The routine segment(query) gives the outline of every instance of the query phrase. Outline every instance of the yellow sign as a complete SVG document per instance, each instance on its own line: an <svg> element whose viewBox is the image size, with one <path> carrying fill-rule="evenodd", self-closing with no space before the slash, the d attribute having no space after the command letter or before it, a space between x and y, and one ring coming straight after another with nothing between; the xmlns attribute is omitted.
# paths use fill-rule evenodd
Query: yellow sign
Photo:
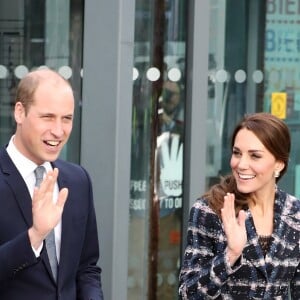
<svg viewBox="0 0 300 300"><path fill-rule="evenodd" d="M287 93L272 93L271 100L271 113L281 119L285 119L286 118L287 102Z"/></svg>

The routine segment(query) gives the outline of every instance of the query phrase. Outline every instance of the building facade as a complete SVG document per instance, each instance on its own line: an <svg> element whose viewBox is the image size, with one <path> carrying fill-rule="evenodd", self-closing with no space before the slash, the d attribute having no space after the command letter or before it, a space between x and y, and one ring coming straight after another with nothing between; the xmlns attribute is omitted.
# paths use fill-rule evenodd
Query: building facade
<svg viewBox="0 0 300 300"><path fill-rule="evenodd" d="M95 204L98 219L103 287L106 299L164 299L177 299L178 276L184 244L189 210L193 202L212 184L229 172L230 136L233 127L246 112L269 111L285 120L291 130L292 148L289 170L279 184L290 193L300 197L300 68L300 7L298 1L284 0L176 0L172 1L120 0L103 1L93 0L12 0L0 2L0 143L5 145L14 131L14 124L12 112L15 88L18 82L29 70L42 67L52 68L60 72L73 85L76 103L73 133L61 157L82 164L90 173L93 181Z"/></svg>

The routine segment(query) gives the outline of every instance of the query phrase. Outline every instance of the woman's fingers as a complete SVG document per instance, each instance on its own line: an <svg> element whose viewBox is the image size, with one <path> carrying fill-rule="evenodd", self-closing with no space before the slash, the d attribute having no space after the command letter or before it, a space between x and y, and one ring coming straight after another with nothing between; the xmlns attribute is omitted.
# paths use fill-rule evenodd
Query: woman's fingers
<svg viewBox="0 0 300 300"><path fill-rule="evenodd" d="M245 227L246 214L244 210L240 210L238 216L238 224L241 226Z"/></svg>
<svg viewBox="0 0 300 300"><path fill-rule="evenodd" d="M227 193L225 197L224 195L224 204L222 209L221 210L222 218L226 218L226 220L229 220L233 218L235 219L235 215L234 202L235 198L234 194L230 193Z"/></svg>

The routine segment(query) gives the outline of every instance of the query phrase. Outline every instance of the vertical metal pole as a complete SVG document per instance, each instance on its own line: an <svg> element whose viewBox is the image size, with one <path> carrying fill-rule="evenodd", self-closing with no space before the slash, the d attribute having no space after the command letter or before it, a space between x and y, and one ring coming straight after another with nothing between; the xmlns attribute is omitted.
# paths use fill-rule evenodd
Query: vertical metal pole
<svg viewBox="0 0 300 300"><path fill-rule="evenodd" d="M149 265L148 272L148 300L157 300L157 278L158 256L158 252L159 244L158 246L159 234L159 219L160 215L159 210L159 200L155 192L155 175L154 173L156 169L155 165L156 163L155 155L157 146L157 139L159 122L158 113L158 101L162 90L164 66L164 34L165 12L164 1L155 0L154 11L154 15L153 46L153 52L152 56L153 66L158 68L160 71L160 78L152 84L152 103L151 138L151 146L150 161L151 165L150 170L150 176L151 180L150 185L150 189L149 222L149 241L148 264Z"/></svg>

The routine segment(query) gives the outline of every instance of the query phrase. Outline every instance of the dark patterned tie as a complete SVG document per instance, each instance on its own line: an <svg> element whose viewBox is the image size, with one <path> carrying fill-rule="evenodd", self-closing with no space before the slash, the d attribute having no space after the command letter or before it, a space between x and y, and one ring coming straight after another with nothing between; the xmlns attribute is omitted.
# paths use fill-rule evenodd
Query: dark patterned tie
<svg viewBox="0 0 300 300"><path fill-rule="evenodd" d="M47 253L54 278L57 279L57 274L58 264L57 260L55 244L55 241L54 228L48 235L45 240ZM43 176L45 172L46 171L44 166L38 166L35 170L34 172L36 177L36 181L35 186L39 187L43 179Z"/></svg>

